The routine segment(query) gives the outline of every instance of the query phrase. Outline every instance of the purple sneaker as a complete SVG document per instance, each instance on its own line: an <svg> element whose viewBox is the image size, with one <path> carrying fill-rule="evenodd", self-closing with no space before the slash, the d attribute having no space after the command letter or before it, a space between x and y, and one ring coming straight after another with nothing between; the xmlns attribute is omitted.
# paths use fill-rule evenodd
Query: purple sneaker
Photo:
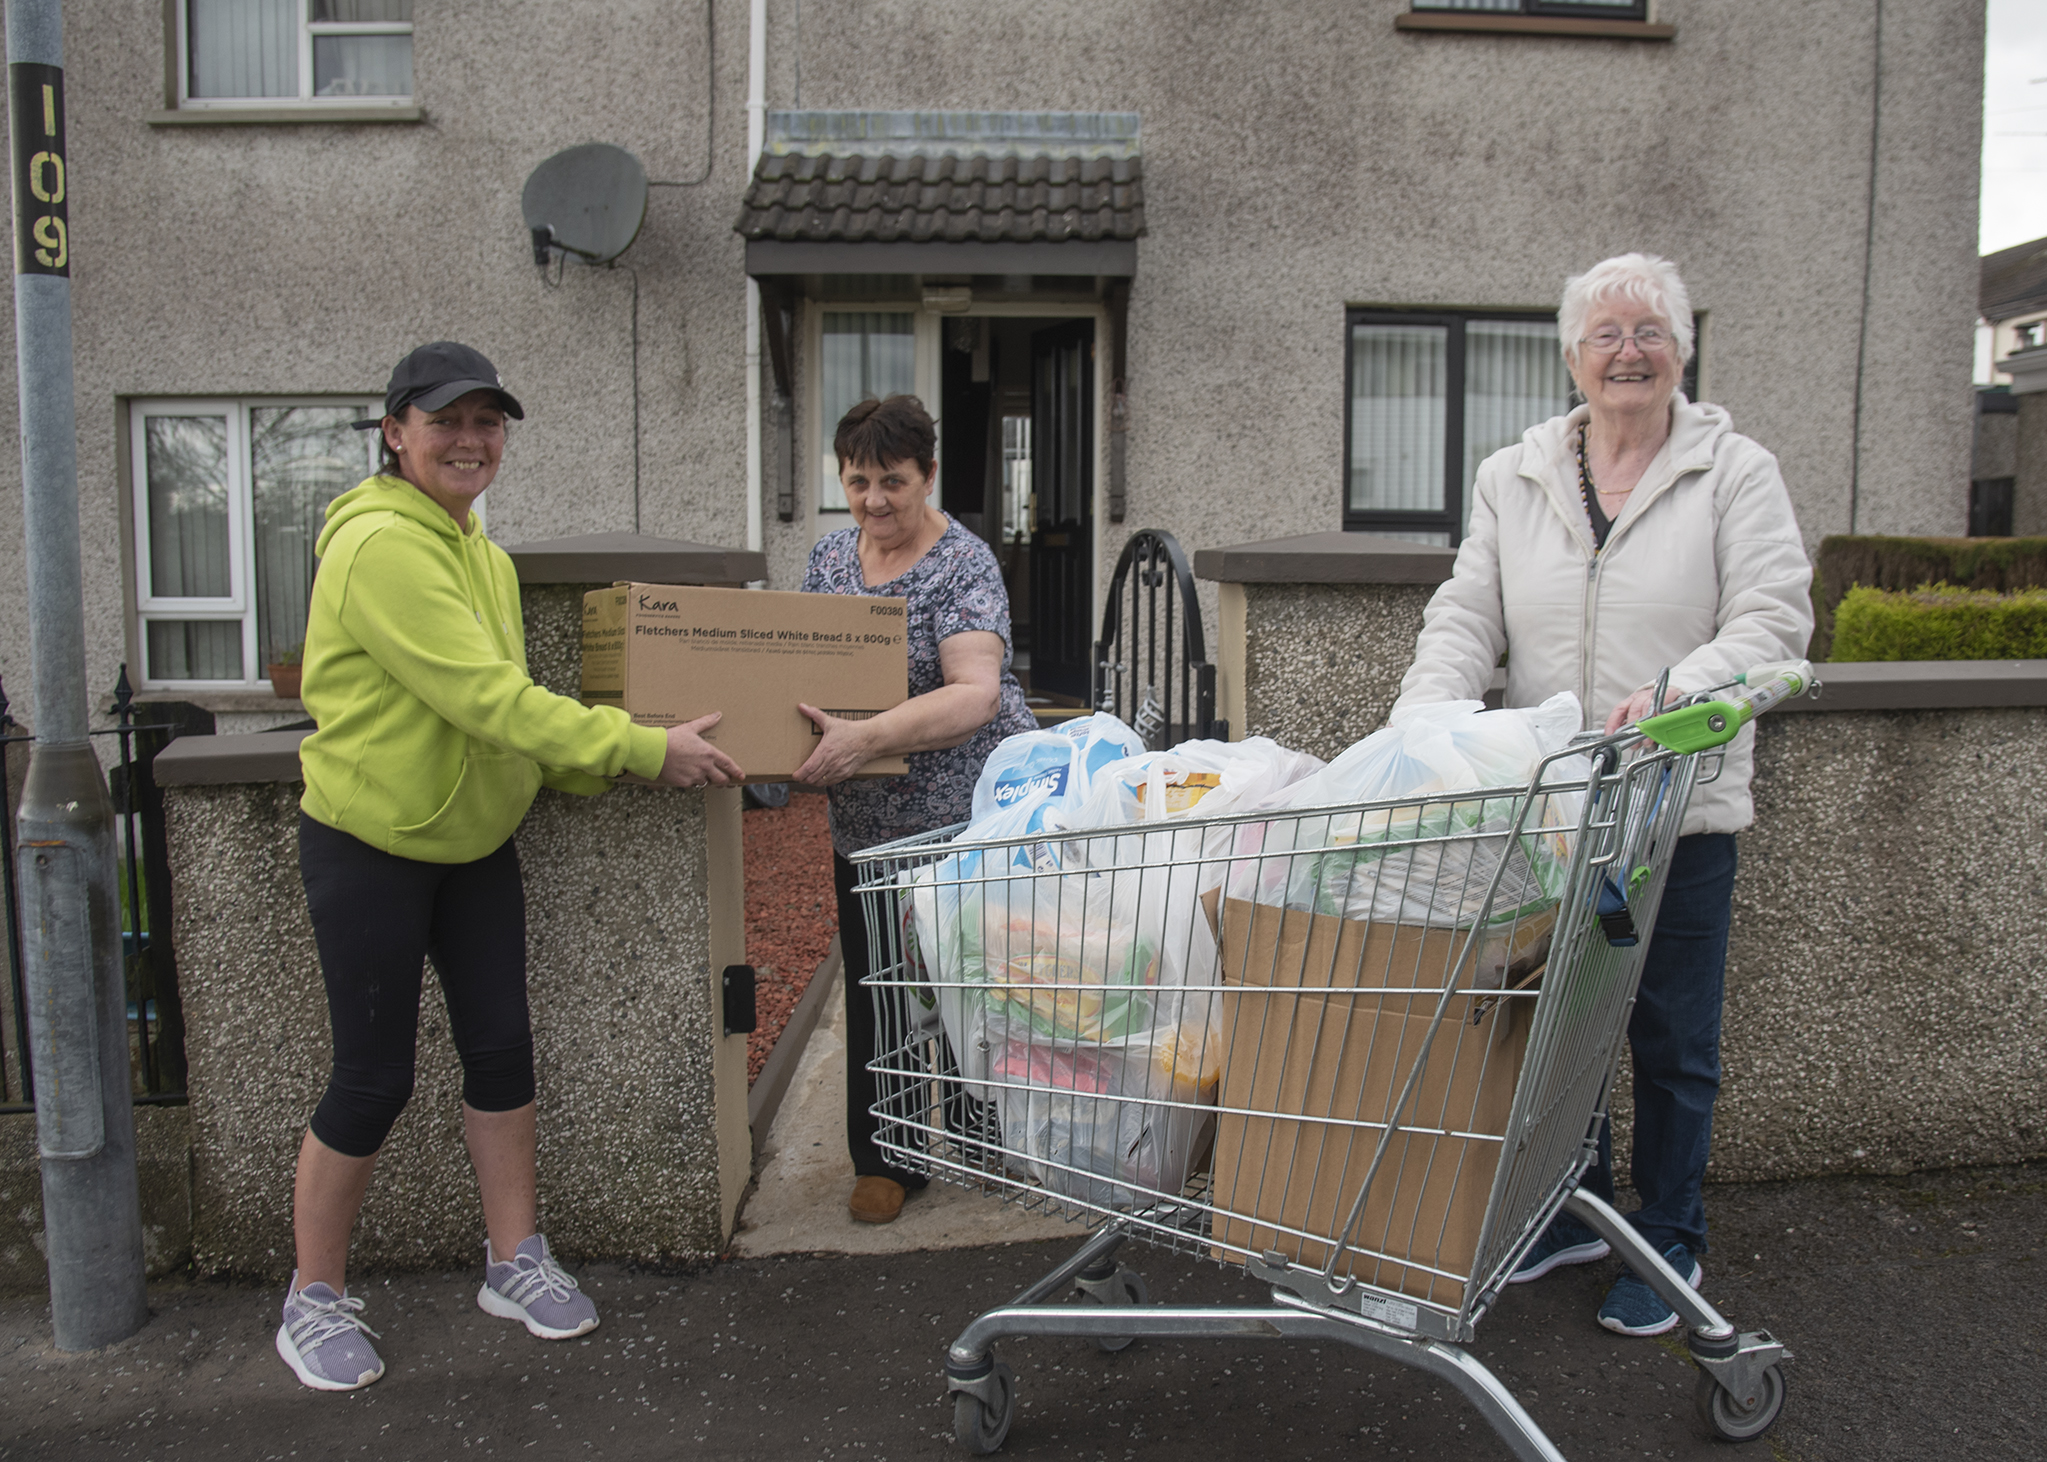
<svg viewBox="0 0 2047 1462"><path fill-rule="evenodd" d="M365 1337L377 1337L360 1319L364 1300L335 1292L327 1284L317 1282L299 1289L296 1272L284 1306L275 1348L304 1386L320 1391L348 1391L366 1386L383 1377L385 1365Z"/></svg>
<svg viewBox="0 0 2047 1462"><path fill-rule="evenodd" d="M580 1290L578 1283L553 1260L543 1236L536 1233L519 1244L510 1262L498 1262L486 1242L487 1278L478 1295L479 1307L492 1316L521 1321L532 1335L549 1340L571 1338L594 1330L599 1322L594 1301Z"/></svg>

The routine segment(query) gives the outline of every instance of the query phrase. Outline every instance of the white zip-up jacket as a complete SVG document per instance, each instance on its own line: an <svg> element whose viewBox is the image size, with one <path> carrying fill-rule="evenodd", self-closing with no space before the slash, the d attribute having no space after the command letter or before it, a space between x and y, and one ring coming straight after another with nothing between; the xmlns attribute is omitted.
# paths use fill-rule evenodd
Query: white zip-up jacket
<svg viewBox="0 0 2047 1462"><path fill-rule="evenodd" d="M1695 692L1726 681L1754 665L1804 656L1813 627L1810 565L1775 457L1733 429L1725 410L1674 399L1671 434L1612 526L1604 550L1596 551L1578 480L1576 433L1587 407L1530 428L1519 443L1489 456L1477 470L1468 535L1460 546L1453 575L1432 598L1396 708L1483 696L1503 651L1508 653L1505 706L1533 706L1561 689L1578 695L1588 729L1601 730L1611 709L1670 667L1672 692ZM1720 777L1694 791L1682 832L1735 832L1752 822L1753 727L1729 744Z"/></svg>

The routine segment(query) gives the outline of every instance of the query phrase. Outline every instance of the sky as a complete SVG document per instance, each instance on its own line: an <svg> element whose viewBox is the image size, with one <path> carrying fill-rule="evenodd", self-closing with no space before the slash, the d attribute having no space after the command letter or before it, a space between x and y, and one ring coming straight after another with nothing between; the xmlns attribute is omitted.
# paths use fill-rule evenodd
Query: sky
<svg viewBox="0 0 2047 1462"><path fill-rule="evenodd" d="M1979 252L1987 253L2047 236L2047 0L1988 0Z"/></svg>

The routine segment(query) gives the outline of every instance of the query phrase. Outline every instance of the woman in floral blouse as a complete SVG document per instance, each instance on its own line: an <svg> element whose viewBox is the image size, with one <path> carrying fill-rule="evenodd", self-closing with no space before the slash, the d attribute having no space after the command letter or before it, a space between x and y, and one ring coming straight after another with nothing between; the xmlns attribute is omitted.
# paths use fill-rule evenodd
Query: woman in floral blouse
<svg viewBox="0 0 2047 1462"><path fill-rule="evenodd" d="M916 397L899 395L856 405L838 425L833 445L855 526L829 534L814 547L802 591L906 598L907 602L909 699L870 719L848 721L803 704L822 737L795 779L829 790L840 935L846 980L848 1141L857 1180L848 1207L854 1219L881 1224L897 1217L907 1189L924 1187L925 1178L890 1165L875 1144L874 1082L865 1065L873 1054L875 1031L871 994L860 986L869 970L867 930L848 854L879 843L967 820L974 787L988 754L1005 736L1037 728L1011 667L1010 614L1000 567L987 544L929 503L936 463L934 422ZM850 780L872 758L908 754L908 774L888 779Z"/></svg>

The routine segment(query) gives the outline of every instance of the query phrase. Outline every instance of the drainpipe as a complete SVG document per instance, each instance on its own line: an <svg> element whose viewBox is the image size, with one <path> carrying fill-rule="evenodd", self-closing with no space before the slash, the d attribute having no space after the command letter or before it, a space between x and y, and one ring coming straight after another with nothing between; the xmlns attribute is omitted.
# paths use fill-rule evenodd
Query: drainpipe
<svg viewBox="0 0 2047 1462"><path fill-rule="evenodd" d="M18 815L21 928L43 1198L44 1238L55 1345L65 1351L96 1349L132 1335L147 1319L112 808L104 777L89 742L76 449L61 0L9 0L6 13L15 244L14 288L24 519L36 741Z"/></svg>
<svg viewBox="0 0 2047 1462"><path fill-rule="evenodd" d="M1859 532L1860 476L1865 391L1872 295L1874 244L1878 195L1882 112L1884 0L1875 0L1872 57L1872 102L1860 324L1855 365L1851 425L1850 482L1848 500L1848 533L1853 536Z"/></svg>
<svg viewBox="0 0 2047 1462"><path fill-rule="evenodd" d="M749 274L746 280L745 362L747 411L746 470L747 549L758 552L763 548L763 409L761 385L761 300L758 282ZM748 181L764 146L767 0L751 0L748 71L747 134L747 175Z"/></svg>

